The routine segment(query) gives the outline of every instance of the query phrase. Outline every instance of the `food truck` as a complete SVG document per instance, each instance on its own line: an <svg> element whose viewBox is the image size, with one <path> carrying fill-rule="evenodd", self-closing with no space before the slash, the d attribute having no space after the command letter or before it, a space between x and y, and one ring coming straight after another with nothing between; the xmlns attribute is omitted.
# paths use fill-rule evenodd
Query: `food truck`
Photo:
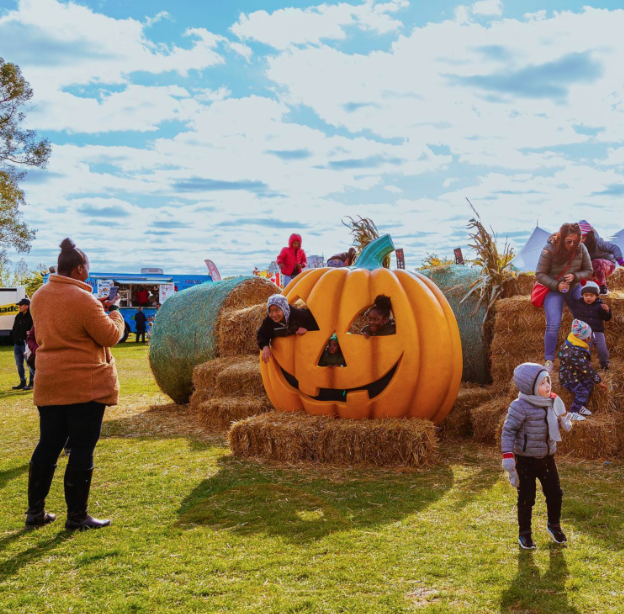
<svg viewBox="0 0 624 614"><path fill-rule="evenodd" d="M24 287L5 287L0 289L0 340L4 342L12 342L11 335L15 317L19 311L17 304L21 299L26 298L26 293Z"/></svg>
<svg viewBox="0 0 624 614"><path fill-rule="evenodd" d="M97 297L108 297L111 287L117 287L120 298L120 311L125 321L125 332L120 342L125 342L129 334L136 332L135 317L139 306L143 307L143 311L148 318L155 317L158 307L173 294L199 284L213 282L212 275L185 275L177 274L165 275L162 269L156 268L142 268L140 274L90 272L89 277L86 281L93 289L93 294ZM47 282L49 276L45 275L44 282Z"/></svg>

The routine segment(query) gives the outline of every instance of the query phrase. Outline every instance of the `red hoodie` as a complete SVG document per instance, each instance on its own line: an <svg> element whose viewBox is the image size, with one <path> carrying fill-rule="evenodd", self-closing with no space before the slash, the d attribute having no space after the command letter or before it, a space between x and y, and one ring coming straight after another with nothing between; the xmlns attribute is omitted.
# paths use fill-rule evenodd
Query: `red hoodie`
<svg viewBox="0 0 624 614"><path fill-rule="evenodd" d="M291 277L297 264L303 269L307 266L307 258L305 253L301 246L302 242L301 235L294 233L289 237L289 246L282 249L277 259L277 262L283 274ZM300 247L295 249L291 244L295 241L299 241Z"/></svg>

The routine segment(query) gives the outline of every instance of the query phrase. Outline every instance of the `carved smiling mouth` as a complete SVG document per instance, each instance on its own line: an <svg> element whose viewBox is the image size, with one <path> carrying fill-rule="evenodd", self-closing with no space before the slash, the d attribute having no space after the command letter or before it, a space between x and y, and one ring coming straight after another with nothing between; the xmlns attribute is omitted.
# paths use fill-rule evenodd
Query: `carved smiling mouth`
<svg viewBox="0 0 624 614"><path fill-rule="evenodd" d="M367 385L350 389L341 389L321 388L318 395L314 397L308 397L316 400L325 401L345 401L349 392L367 390L369 395L369 399L376 397L384 391L392 379L398 366L398 361L386 374L379 379ZM299 390L299 383L296 378L280 367L283 374L287 382L294 388ZM300 390L300 394L303 394Z"/></svg>

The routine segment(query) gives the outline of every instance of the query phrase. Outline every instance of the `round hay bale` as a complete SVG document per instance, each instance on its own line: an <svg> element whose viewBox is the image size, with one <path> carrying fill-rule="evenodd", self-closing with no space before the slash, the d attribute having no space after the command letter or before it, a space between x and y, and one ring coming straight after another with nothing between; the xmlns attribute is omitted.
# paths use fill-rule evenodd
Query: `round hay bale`
<svg viewBox="0 0 624 614"><path fill-rule="evenodd" d="M482 336L482 324L485 313L484 306L474 313L478 302L478 292L468 300L462 303L463 299L469 291L471 284L480 278L480 270L469 266L447 265L419 271L433 281L444 294L452 309L457 320L460 332L463 354L463 380L483 384L489 382L489 353Z"/></svg>
<svg viewBox="0 0 624 614"><path fill-rule="evenodd" d="M417 467L430 465L436 461L438 444L435 425L429 420L406 419L337 420L327 416L312 416L302 412L289 413L281 412L270 412L237 422L231 428L228 435L229 444L235 456L252 457L290 462L311 462L333 464L387 466L406 466Z"/></svg>
<svg viewBox="0 0 624 614"><path fill-rule="evenodd" d="M263 302L272 294L278 291L277 287L268 280L256 276L235 278L219 282L197 285L174 295L163 304L156 319L150 343L149 360L155 379L162 391L178 403L187 403L191 394L194 367L218 356L218 325L221 312L240 310ZM232 345L238 341L232 338Z"/></svg>

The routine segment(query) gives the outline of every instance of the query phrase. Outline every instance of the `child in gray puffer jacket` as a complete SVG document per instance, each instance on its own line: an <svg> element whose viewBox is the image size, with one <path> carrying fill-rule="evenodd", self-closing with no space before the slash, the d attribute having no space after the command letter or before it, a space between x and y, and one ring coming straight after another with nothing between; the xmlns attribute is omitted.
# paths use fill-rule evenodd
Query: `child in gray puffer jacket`
<svg viewBox="0 0 624 614"><path fill-rule="evenodd" d="M557 441L561 441L559 423L568 432L572 426L562 400L551 392L551 380L544 366L534 363L523 363L514 370L514 382L520 392L518 398L511 403L502 431L503 469L508 472L511 485L518 489L518 503L519 543L523 549L535 549L536 545L532 538L531 522L536 493L536 480L540 481L546 499L548 515L547 529L556 543L565 543L567 539L560 526L560 519L563 494L554 457Z"/></svg>

